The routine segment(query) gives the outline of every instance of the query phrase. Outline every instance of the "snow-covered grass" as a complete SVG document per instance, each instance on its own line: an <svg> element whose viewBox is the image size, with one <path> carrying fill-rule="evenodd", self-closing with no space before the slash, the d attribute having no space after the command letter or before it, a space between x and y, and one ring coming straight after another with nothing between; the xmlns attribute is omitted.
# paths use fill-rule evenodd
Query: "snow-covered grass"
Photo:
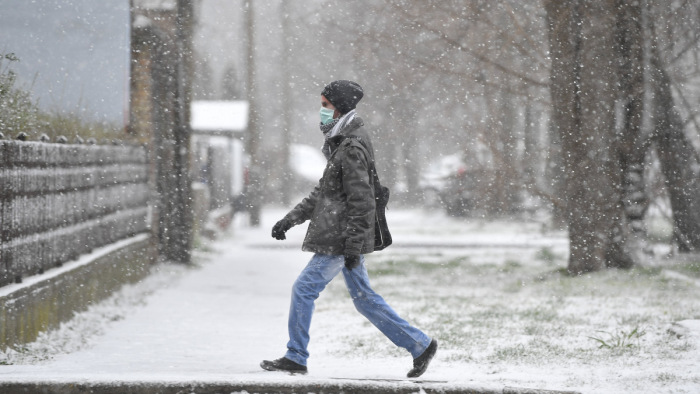
<svg viewBox="0 0 700 394"><path fill-rule="evenodd" d="M449 366L469 371L475 383L494 382L550 389L554 378L557 388L620 392L700 392L700 343L697 336L676 337L667 331L673 322L700 319L700 281L687 276L667 275L668 272L696 275L700 264L691 261L678 266L637 268L628 271L610 270L571 278L565 271L567 254L562 234L536 231L543 228L535 223L460 221L443 218L443 225L433 226L439 220L414 212L413 217L432 242L445 244L460 239L467 244L473 239L491 240L485 244L462 248L391 248L368 257L368 268L375 288L401 315L441 341L441 349L434 368ZM359 319L341 333L320 329L328 343L325 347L332 355L371 358L387 354L398 358L404 355L365 321ZM336 321L351 313L353 308L341 279L330 285L329 296L319 309L327 321Z"/></svg>

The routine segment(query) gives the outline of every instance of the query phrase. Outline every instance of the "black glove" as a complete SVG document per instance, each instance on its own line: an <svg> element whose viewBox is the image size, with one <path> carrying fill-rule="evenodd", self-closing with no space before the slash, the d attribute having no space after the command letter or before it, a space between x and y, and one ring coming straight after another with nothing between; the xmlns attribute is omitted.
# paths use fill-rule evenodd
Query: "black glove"
<svg viewBox="0 0 700 394"><path fill-rule="evenodd" d="M286 218L279 221L273 226L272 231L272 237L278 240L285 240L286 236L285 234L292 226L291 221Z"/></svg>
<svg viewBox="0 0 700 394"><path fill-rule="evenodd" d="M344 256L345 260L345 266L348 270L352 270L354 268L358 267L360 264L360 255L346 255Z"/></svg>

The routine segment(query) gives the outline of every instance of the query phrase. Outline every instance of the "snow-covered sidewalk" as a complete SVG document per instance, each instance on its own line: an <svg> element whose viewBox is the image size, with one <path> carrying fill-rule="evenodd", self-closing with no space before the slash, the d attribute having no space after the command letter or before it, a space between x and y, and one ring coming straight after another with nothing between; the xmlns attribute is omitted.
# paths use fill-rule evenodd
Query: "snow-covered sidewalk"
<svg viewBox="0 0 700 394"><path fill-rule="evenodd" d="M393 349L354 310L348 296L346 303L341 292L342 284L335 280L318 301L312 329L311 356L308 376L294 376L260 370L260 360L281 357L287 340L286 324L291 285L311 254L299 251L306 226L293 227L284 243L270 238L270 227L285 213L284 209L265 209L260 228L251 228L237 223L230 233L207 245L195 254L195 268L166 265L137 285L131 285L20 351L0 355L0 389L12 383L127 387L134 393L136 387L192 386L191 392L262 391L287 387L294 391L346 391L363 390L393 392L466 391L501 394L506 386L527 386L535 382L539 388L577 390L581 388L604 392L620 392L620 385L612 380L608 366L566 372L575 365L552 368L532 365L483 364L485 349L442 349L426 374L417 383L404 378L411 365L411 357ZM504 278L508 279L508 270L523 264L545 264L531 257L535 253L564 256L568 244L564 234L550 231L537 222L518 223L516 229L510 222L490 223L449 219L438 213L399 210L388 213L396 244L373 257L375 264L417 254L422 264L429 264L432 257L440 266L453 257L461 259L468 253L470 265L489 267L496 261L504 267ZM414 296L409 285L396 293L384 294L390 303L398 301L400 315L411 303L400 298ZM596 348L590 339L584 338L574 346ZM602 381L592 384L584 376L600 374ZM480 335L464 327L464 337ZM460 340L451 338L442 343L456 345ZM627 365L619 368L633 370L639 367ZM484 289L464 289L482 294ZM410 320L420 316L408 314L404 316ZM441 325L433 323L433 333Z"/></svg>
<svg viewBox="0 0 700 394"><path fill-rule="evenodd" d="M139 284L127 286L115 296L79 315L56 331L42 335L38 341L19 351L6 354L0 366L0 382L65 384L69 383L105 385L207 383L215 384L284 385L302 385L333 377L359 376L364 373L376 376L379 371L386 371L385 378L401 379L410 367L410 357L402 365L390 365L384 360L349 365L341 360L316 359L310 366L311 374L301 377L262 371L258 365L262 359L277 358L283 354L286 341L286 323L291 285L311 255L300 251L304 230L303 225L290 231L287 243L276 241L269 236L269 229L283 211L274 209L265 211L261 228L239 227L195 254L196 268L162 264L155 273Z"/></svg>
<svg viewBox="0 0 700 394"><path fill-rule="evenodd" d="M319 352L310 359L310 374L302 377L262 371L258 365L260 360L281 357L287 338L286 323L291 285L311 255L300 250L306 226L291 229L286 242L275 241L269 234L272 224L284 214L282 209L264 210L262 225L257 229L238 224L227 234L195 254L196 268L164 264L143 282L126 287L113 297L91 308L57 330L46 334L25 349L7 354L0 369L0 382L103 385L212 383L217 384L281 385L334 384L347 386L353 379L370 378L401 384L412 364L409 355L397 362L395 357L347 360L335 357L328 352ZM407 234L396 243L460 243L446 238L431 239L430 234ZM429 380L443 380L462 375L457 371L437 374L430 370L423 378ZM347 331L346 321L334 322L337 332ZM311 352L325 345L312 339ZM410 221L410 214L395 213L396 218ZM395 222L396 230L400 233L400 223ZM461 383L476 388L465 380Z"/></svg>

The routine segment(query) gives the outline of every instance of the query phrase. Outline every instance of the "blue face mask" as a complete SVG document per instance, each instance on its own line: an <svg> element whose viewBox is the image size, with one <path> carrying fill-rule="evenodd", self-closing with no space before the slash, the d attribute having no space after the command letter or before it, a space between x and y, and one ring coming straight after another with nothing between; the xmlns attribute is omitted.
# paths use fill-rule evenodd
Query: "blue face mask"
<svg viewBox="0 0 700 394"><path fill-rule="evenodd" d="M321 107L320 112L321 124L325 125L329 123L333 120L333 115L335 111L335 110L323 107Z"/></svg>

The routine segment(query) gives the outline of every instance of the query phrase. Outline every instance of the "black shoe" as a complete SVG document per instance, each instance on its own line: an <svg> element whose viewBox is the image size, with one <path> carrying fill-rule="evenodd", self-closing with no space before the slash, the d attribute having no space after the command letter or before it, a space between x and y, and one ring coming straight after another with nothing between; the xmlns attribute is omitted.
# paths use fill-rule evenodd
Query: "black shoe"
<svg viewBox="0 0 700 394"><path fill-rule="evenodd" d="M414 359L413 364L413 368L408 372L407 377L412 378L421 376L427 369L430 362L436 353L438 346L436 339L432 339L431 342L425 351L421 355Z"/></svg>
<svg viewBox="0 0 700 394"><path fill-rule="evenodd" d="M270 371L281 371L288 372L294 374L307 374L308 371L306 366L299 364L288 359L283 357L279 359L271 361L265 360L261 362L260 366L264 369Z"/></svg>

